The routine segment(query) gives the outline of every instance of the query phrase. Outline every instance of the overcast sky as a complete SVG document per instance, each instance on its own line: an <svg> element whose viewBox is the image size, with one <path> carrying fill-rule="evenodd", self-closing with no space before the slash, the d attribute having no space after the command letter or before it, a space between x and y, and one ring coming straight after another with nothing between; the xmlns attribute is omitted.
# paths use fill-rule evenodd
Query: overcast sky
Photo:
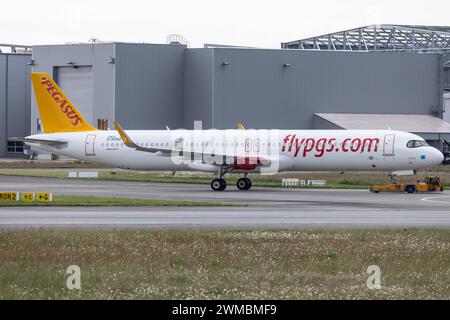
<svg viewBox="0 0 450 320"><path fill-rule="evenodd" d="M385 0L314 0L310 1L292 0L228 0L224 1L204 0L125 0L121 1L107 0L62 0L58 1L42 0L9 0L2 3L0 11L0 43L29 44L54 44L70 42L86 42L93 37L105 41L164 43L168 34L182 34L190 43L192 47L202 47L204 43L212 43L274 48L279 48L281 42L373 24L391 23L400 24L450 25L450 0L405 1Z"/></svg>

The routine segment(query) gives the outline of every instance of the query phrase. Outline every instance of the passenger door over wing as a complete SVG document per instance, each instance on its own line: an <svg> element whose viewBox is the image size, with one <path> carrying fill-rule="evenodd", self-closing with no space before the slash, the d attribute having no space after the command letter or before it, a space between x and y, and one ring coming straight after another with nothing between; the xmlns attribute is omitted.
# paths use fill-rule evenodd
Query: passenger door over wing
<svg viewBox="0 0 450 320"><path fill-rule="evenodd" d="M85 145L85 155L88 156L95 156L95 150L94 146L95 146L96 135L89 134L88 136L87 134Z"/></svg>

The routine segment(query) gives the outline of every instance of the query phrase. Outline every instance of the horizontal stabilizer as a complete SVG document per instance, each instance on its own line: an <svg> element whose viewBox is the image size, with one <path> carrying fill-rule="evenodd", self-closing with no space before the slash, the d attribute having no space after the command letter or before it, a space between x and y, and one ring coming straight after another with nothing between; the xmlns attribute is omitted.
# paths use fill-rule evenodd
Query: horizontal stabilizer
<svg viewBox="0 0 450 320"><path fill-rule="evenodd" d="M20 141L26 143L33 143L49 145L62 145L67 143L67 141L62 139L44 139L30 138L24 137L26 138L20 137L12 137L7 139L9 140L7 141Z"/></svg>

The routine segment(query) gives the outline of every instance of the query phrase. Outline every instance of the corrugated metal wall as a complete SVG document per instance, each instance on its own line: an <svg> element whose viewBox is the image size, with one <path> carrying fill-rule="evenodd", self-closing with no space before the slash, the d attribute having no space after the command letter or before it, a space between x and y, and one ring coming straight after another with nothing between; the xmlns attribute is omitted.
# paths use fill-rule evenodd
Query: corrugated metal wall
<svg viewBox="0 0 450 320"><path fill-rule="evenodd" d="M115 118L127 129L165 129L166 125L172 128L180 128L183 124L183 69L185 46L175 45L130 44L116 43L115 97Z"/></svg>
<svg viewBox="0 0 450 320"><path fill-rule="evenodd" d="M61 67L55 67L54 73L55 75L55 79L61 89L70 99L77 109L89 123L95 124L96 120L93 114L94 109L93 104L93 70L92 66L82 66L75 68L67 66L63 66Z"/></svg>
<svg viewBox="0 0 450 320"><path fill-rule="evenodd" d="M326 52L315 52L287 50L233 49L217 48L213 52L214 116L214 128L227 128L234 127L236 121L243 121L250 128L292 128L305 129L314 127L314 113L321 112L372 113L429 114L439 106L437 83L439 76L439 68L437 55L429 54Z"/></svg>
<svg viewBox="0 0 450 320"><path fill-rule="evenodd" d="M313 128L315 129L330 130L339 130L344 128L340 127L333 123L319 116L315 115L314 116L314 124Z"/></svg>
<svg viewBox="0 0 450 320"><path fill-rule="evenodd" d="M6 107L6 99L7 67L7 55L0 55L0 157L6 156L7 140L7 133L6 131L7 127L6 114L7 116Z"/></svg>
<svg viewBox="0 0 450 320"><path fill-rule="evenodd" d="M0 54L0 157L7 157L7 139L11 137L23 137L30 134L30 128L28 124L30 123L30 83L29 76L30 68L28 64L30 60L30 55L8 54Z"/></svg>
<svg viewBox="0 0 450 320"><path fill-rule="evenodd" d="M213 92L213 75L212 71L213 57L213 49L186 49L184 72L184 128L189 129L193 129L194 121L201 120L204 128L212 128L212 122Z"/></svg>

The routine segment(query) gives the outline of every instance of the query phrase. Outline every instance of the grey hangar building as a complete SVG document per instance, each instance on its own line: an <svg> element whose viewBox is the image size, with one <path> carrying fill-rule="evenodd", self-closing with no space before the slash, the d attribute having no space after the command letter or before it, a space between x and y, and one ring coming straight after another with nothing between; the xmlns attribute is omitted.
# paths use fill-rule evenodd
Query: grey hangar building
<svg viewBox="0 0 450 320"><path fill-rule="evenodd" d="M359 28L311 38L282 43L280 49L271 49L208 45L201 48L190 48L182 43L160 44L125 43L120 42L25 46L19 50L9 44L10 51L0 53L0 157L23 157L23 145L9 138L38 133L41 129L38 111L30 83L29 72L49 72L76 107L90 123L102 129L112 128L113 121L117 121L126 129L150 129L181 128L192 129L195 121L201 120L204 128L233 129L240 120L247 128L282 129L393 129L416 133L441 150L446 148L445 139L450 141L450 27L389 25L378 25Z"/></svg>

